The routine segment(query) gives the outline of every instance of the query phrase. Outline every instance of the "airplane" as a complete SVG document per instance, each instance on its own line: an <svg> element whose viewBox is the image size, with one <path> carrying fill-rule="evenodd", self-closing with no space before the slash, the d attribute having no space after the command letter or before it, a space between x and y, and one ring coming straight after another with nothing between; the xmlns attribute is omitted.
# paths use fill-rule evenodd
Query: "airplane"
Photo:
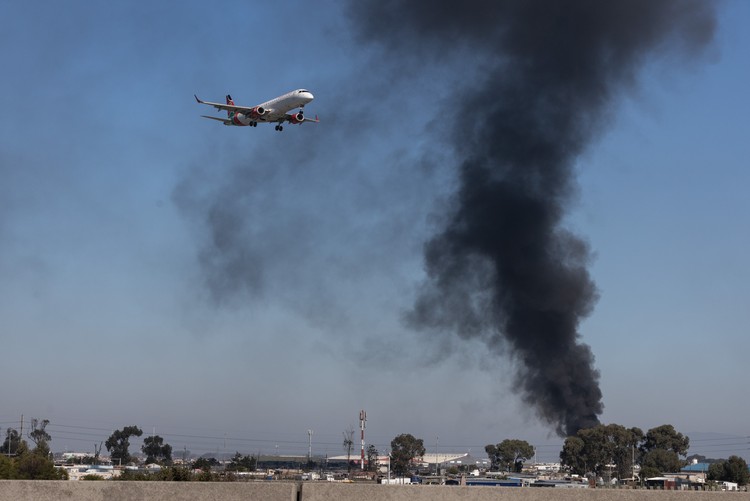
<svg viewBox="0 0 750 501"><path fill-rule="evenodd" d="M316 114L315 119L306 118L303 113L303 107L314 99L312 93L304 89L297 89L253 107L236 106L230 95L226 95L226 104L203 101L194 95L198 103L212 106L218 110L226 111L228 116L226 119L217 117L202 115L202 117L218 121L228 126L248 126L257 127L259 122L276 123L275 130L282 131L284 121L293 124L299 124L305 122L320 122ZM297 107L301 109L295 113L286 113Z"/></svg>

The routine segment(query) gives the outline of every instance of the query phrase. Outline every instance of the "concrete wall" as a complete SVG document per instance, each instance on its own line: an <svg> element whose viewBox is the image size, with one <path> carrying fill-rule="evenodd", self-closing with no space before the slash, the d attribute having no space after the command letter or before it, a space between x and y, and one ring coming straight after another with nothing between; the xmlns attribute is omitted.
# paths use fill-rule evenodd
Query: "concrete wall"
<svg viewBox="0 0 750 501"><path fill-rule="evenodd" d="M342 500L363 501L495 501L499 500L518 501L566 501L581 500L604 501L750 501L750 493L581 489L442 486L388 486L373 484L336 484L320 482L289 483L281 482L236 482L230 483L172 482L93 481L0 481L0 501L150 501L154 500L181 501L219 500L224 501L334 501Z"/></svg>
<svg viewBox="0 0 750 501"><path fill-rule="evenodd" d="M0 484L0 501L152 501L156 500L175 501L190 501L209 500L232 501L297 501L298 486L294 483L276 482L257 483L235 482L164 482L106 481L36 481L2 480Z"/></svg>
<svg viewBox="0 0 750 501"><path fill-rule="evenodd" d="M304 483L301 487L301 501L320 501L343 500L370 501L495 501L499 500L518 501L562 501L571 500L616 501L709 501L715 500L750 501L750 493L697 492L691 491L662 491L594 489L530 488L459 486L399 486L309 483Z"/></svg>

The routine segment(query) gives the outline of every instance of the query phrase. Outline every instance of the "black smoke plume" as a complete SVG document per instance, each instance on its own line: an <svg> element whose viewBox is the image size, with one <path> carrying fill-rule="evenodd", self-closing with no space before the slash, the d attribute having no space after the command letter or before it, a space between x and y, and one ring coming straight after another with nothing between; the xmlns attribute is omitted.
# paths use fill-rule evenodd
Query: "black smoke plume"
<svg viewBox="0 0 750 501"><path fill-rule="evenodd" d="M519 367L515 384L524 400L563 437L597 423L603 408L599 377L590 348L579 340L579 324L591 311L598 293L586 267L591 254L586 243L563 226L566 210L575 198L574 161L605 124L616 98L634 84L639 68L655 54L674 49L689 56L710 42L714 28L713 5L703 0L478 0L474 1L438 0L357 0L348 12L361 39L382 45L396 75L420 63L447 65L464 75L464 82L454 90L451 105L441 111L441 119L457 123L450 140L459 160L459 186L440 231L425 245L426 281L408 318L418 327L457 332L461 337L482 339L493 352L507 348Z"/></svg>

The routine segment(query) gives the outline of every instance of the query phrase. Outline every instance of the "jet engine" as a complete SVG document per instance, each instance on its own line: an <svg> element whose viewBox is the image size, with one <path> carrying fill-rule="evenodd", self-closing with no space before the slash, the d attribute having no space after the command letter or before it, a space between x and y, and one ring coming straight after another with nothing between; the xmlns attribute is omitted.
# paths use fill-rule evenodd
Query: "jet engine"
<svg viewBox="0 0 750 501"><path fill-rule="evenodd" d="M300 112L290 115L290 120L289 118L290 123L294 124L298 124L304 121L304 116L302 112Z"/></svg>
<svg viewBox="0 0 750 501"><path fill-rule="evenodd" d="M264 109L263 107L257 106L250 110L249 116L252 118L258 118L268 113L268 110Z"/></svg>

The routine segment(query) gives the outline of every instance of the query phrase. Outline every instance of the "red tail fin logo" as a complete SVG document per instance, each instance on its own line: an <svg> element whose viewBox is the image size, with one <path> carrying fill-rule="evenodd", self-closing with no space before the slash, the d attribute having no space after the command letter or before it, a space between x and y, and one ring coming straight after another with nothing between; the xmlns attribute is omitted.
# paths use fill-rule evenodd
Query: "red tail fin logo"
<svg viewBox="0 0 750 501"><path fill-rule="evenodd" d="M234 106L235 104L231 97L231 95L227 94L226 97L226 104ZM232 111L227 110L228 117L232 117L233 113Z"/></svg>

